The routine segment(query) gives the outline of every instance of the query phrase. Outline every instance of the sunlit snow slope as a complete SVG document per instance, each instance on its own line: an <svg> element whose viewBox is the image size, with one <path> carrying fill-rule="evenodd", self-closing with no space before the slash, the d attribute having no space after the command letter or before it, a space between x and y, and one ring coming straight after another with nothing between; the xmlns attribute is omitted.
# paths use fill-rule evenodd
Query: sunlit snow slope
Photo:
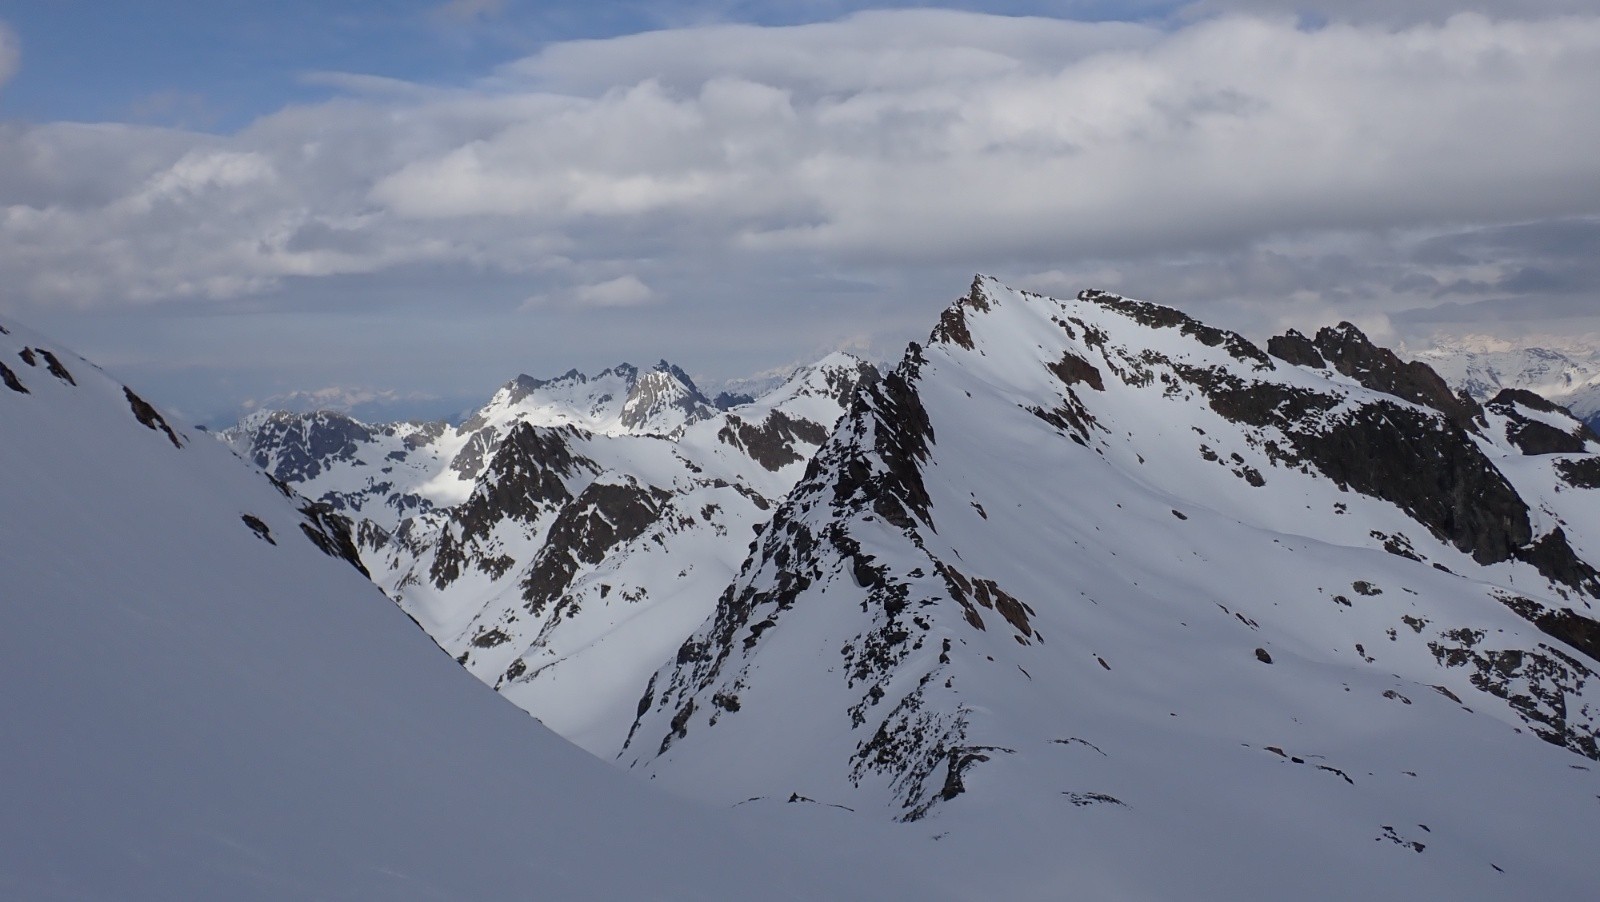
<svg viewBox="0 0 1600 902"><path fill-rule="evenodd" d="M859 873L815 862L792 842L780 843L642 787L551 734L463 671L341 555L351 551L338 522L298 511L300 504L213 439L183 428L85 362L8 323L0 333L0 752L5 794L0 820L0 897L8 899L622 899L843 898L861 889L876 895L924 891L877 868Z"/></svg>

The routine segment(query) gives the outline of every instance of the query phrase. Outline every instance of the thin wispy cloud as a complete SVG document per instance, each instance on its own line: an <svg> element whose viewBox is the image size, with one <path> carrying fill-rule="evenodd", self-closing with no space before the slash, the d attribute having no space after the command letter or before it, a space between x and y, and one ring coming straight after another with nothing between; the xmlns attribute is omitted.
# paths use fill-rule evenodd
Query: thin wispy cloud
<svg viewBox="0 0 1600 902"><path fill-rule="evenodd" d="M631 275L625 275L591 284L579 285L568 290L531 296L522 305L522 309L529 310L552 307L591 308L625 308L643 306L657 299L656 293L638 277Z"/></svg>

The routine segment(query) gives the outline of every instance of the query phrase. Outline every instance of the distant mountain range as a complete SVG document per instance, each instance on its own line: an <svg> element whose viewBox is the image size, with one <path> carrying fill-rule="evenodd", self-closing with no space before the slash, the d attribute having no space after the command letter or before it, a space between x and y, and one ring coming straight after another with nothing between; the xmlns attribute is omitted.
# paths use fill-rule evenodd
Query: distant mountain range
<svg viewBox="0 0 1600 902"><path fill-rule="evenodd" d="M548 724L597 753L616 751L633 719L643 681L714 608L716 597L733 576L756 529L799 477L806 461L826 438L859 383L876 377L875 369L850 355L835 354L799 371L758 400L719 411L681 370L664 362L645 372L623 364L590 377L573 372L549 381L519 375L458 428L439 423L369 426L334 413L255 415L220 436L245 457L337 511L362 519L357 541L376 581L468 669Z"/></svg>
<svg viewBox="0 0 1600 902"><path fill-rule="evenodd" d="M1480 400L1487 400L1506 387L1530 391L1566 408L1593 428L1600 425L1600 353L1583 353L1538 347L1510 348L1499 342L1456 342L1438 344L1415 353L1415 359L1427 364L1455 387Z"/></svg>

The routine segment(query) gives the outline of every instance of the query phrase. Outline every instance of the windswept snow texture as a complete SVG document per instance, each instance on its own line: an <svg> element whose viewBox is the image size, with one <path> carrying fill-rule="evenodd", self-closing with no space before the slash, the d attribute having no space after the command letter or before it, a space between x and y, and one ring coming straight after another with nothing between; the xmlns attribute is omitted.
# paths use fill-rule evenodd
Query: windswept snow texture
<svg viewBox="0 0 1600 902"><path fill-rule="evenodd" d="M0 481L0 570L5 582L0 627L0 768L7 788L0 823L0 896L9 899L621 899L844 898L863 887L878 897L921 890L891 870L817 862L792 836L780 844L718 814L657 794L557 738L464 673L341 555L350 548L337 520L303 505L213 441L186 429L76 357L8 324L0 325L0 423L5 471Z"/></svg>
<svg viewBox="0 0 1600 902"><path fill-rule="evenodd" d="M892 374L868 385L769 522L714 614L650 680L620 762L676 790L715 802L801 798L901 821L929 844L928 873L967 898L1563 898L1593 894L1594 837L1600 834L1600 626L1594 621L1600 529L1596 441L1575 419L1507 396L1485 407L1343 327L1273 340L1274 355L1171 309L1092 291L1065 302L1009 289L981 276ZM1558 453L1512 440L1533 421L1572 444Z"/></svg>
<svg viewBox="0 0 1600 902"><path fill-rule="evenodd" d="M358 543L376 582L470 671L563 735L608 759L620 749L646 679L707 616L749 552L754 534L799 477L806 461L828 436L859 382L877 377L874 369L850 355L836 354L796 372L761 398L719 412L696 405L692 419L673 419L693 389L681 370L664 363L645 375L623 365L591 378L572 373L547 382L519 376L457 430L400 423L373 427L331 413L256 415L225 435L232 447L296 488L357 519ZM664 427L642 435L623 428L629 415L656 411L635 424Z"/></svg>

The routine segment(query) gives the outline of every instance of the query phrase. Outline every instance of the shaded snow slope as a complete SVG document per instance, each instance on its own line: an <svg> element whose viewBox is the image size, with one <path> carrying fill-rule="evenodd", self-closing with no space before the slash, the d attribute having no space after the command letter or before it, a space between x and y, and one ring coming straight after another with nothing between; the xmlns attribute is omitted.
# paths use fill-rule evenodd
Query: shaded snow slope
<svg viewBox="0 0 1600 902"><path fill-rule="evenodd" d="M340 555L350 550L337 520L296 509L301 504L205 435L189 431L82 360L6 323L0 326L0 571L5 577L0 629L0 765L8 789L0 827L0 896L15 899L395 899L841 898L862 888L879 896L916 888L880 865L858 871L814 862L792 836L779 847L750 825L658 795L567 744L470 678Z"/></svg>
<svg viewBox="0 0 1600 902"><path fill-rule="evenodd" d="M1273 355L1168 308L1095 292L1061 302L980 279L892 374L859 390L851 409L770 521L713 615L651 679L621 761L662 784L716 802L799 796L901 821L929 844L931 870L962 894L1055 899L1068 889L1090 898L1519 898L1586 894L1600 809L1600 626L1593 620L1600 546L1600 443L1565 412L1513 394L1484 406L1369 342L1351 326L1273 340Z"/></svg>

